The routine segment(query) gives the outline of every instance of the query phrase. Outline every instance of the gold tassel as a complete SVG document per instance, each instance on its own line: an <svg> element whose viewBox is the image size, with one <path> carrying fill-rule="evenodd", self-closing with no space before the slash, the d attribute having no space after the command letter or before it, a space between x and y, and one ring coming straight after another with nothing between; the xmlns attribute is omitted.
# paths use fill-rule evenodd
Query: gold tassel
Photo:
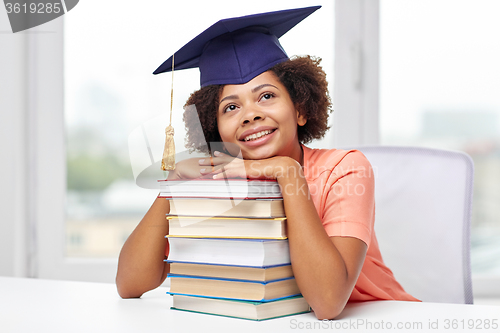
<svg viewBox="0 0 500 333"><path fill-rule="evenodd" d="M167 127L165 131L166 137L163 155L161 166L162 170L166 171L168 170L170 171L175 169L175 154L174 133L174 129L171 125L167 126Z"/></svg>
<svg viewBox="0 0 500 333"><path fill-rule="evenodd" d="M175 152L174 133L174 129L172 125L171 127L172 121L173 99L173 84L174 62L174 54L172 57L172 76L171 95L170 118L170 124L166 127L165 132L166 136L164 150L162 159L161 168L164 171L170 171L175 170Z"/></svg>

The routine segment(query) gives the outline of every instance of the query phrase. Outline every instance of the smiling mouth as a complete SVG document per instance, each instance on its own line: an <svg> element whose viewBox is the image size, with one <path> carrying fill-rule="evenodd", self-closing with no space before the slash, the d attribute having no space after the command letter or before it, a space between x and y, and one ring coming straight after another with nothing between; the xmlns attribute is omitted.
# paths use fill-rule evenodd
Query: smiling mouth
<svg viewBox="0 0 500 333"><path fill-rule="evenodd" d="M276 130L274 129L270 130L265 130L249 135L241 140L246 142L256 140L262 137L270 134L274 132Z"/></svg>

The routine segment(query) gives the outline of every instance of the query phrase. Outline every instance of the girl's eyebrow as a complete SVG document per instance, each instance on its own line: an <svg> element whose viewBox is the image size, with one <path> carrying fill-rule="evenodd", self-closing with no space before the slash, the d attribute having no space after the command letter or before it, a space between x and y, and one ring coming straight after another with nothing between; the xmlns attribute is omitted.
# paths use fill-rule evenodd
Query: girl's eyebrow
<svg viewBox="0 0 500 333"><path fill-rule="evenodd" d="M239 98L238 95L230 95L225 97L218 103L221 104L224 100L229 99L237 99Z"/></svg>
<svg viewBox="0 0 500 333"><path fill-rule="evenodd" d="M279 90L277 87L271 84L264 84L260 85L256 87L255 86L252 90L252 93L254 93L259 90L265 87L270 86L275 88Z"/></svg>
<svg viewBox="0 0 500 333"><path fill-rule="evenodd" d="M250 91L253 93L254 93L265 87L270 86L276 88L278 91L279 89L279 88L271 84L262 84L260 85L255 87ZM230 95L225 97L218 103L220 104L224 101L228 99L237 99L240 97L237 95Z"/></svg>

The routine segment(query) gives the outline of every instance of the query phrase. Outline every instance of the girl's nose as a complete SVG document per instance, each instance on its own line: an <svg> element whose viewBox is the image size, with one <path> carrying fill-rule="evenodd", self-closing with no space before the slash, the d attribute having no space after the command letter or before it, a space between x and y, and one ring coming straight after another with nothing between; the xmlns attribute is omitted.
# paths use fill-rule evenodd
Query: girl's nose
<svg viewBox="0 0 500 333"><path fill-rule="evenodd" d="M242 125L243 125L260 120L266 119L265 118L265 114L257 109L253 108L252 108L244 112L242 119Z"/></svg>

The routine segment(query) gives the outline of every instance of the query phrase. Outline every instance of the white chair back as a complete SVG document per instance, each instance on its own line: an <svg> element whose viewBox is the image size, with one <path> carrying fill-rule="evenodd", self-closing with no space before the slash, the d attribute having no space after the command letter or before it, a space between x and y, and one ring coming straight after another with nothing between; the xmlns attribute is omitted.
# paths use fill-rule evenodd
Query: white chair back
<svg viewBox="0 0 500 333"><path fill-rule="evenodd" d="M470 224L473 184L473 161L466 153L424 148L375 146L356 148L365 154L374 169L375 179L376 207L375 230L384 261L394 273L396 278L410 294L426 302L457 303L473 304L470 262Z"/></svg>

